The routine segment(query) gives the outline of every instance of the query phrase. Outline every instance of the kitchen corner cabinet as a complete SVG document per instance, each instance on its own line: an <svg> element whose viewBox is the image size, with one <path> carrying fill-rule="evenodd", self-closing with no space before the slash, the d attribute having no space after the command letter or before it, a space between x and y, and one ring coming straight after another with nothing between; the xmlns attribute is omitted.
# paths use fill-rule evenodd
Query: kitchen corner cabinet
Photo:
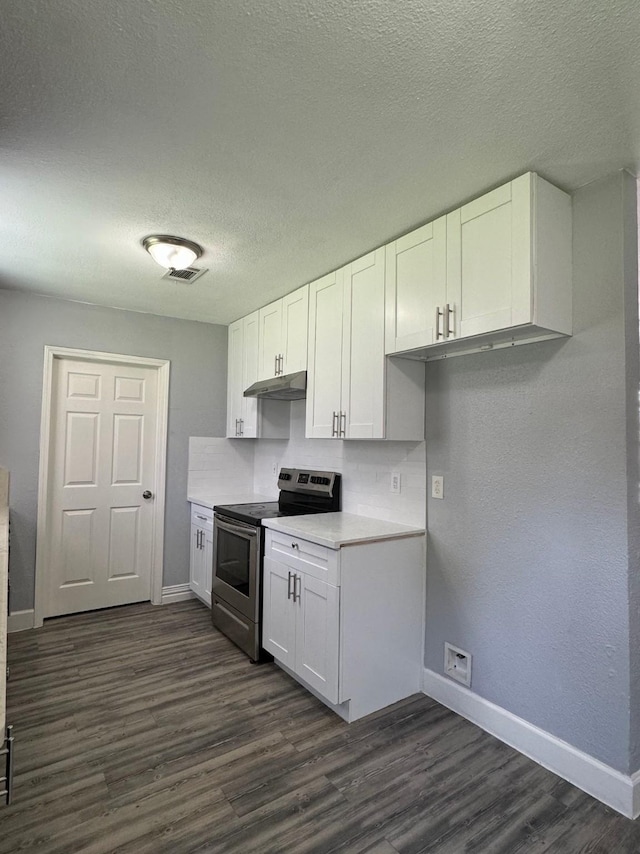
<svg viewBox="0 0 640 854"><path fill-rule="evenodd" d="M306 419L306 437L313 438L375 439L420 440L424 439L424 373L422 368L400 360L385 360L385 251L382 247L309 285L309 356Z"/></svg>
<svg viewBox="0 0 640 854"><path fill-rule="evenodd" d="M243 391L258 380L259 334L259 312L257 311L231 324L228 328L227 426L226 433L227 438L289 438L289 407L279 401L260 401L254 397L248 398L244 397Z"/></svg>
<svg viewBox="0 0 640 854"><path fill-rule="evenodd" d="M433 223L435 236L430 238L427 252L428 226L421 243L416 243L423 229L419 229L387 246L389 290L387 300L387 352L425 360L568 335L572 333L572 198L533 173L527 173L467 204ZM424 284L420 299L420 276ZM443 246L447 250L443 265Z"/></svg>
<svg viewBox="0 0 640 854"><path fill-rule="evenodd" d="M265 545L263 619L263 646L288 673L300 681L347 721L352 721L406 697L420 689L424 568L424 536L370 542L332 549L273 530L268 530Z"/></svg>
<svg viewBox="0 0 640 854"><path fill-rule="evenodd" d="M309 289L307 285L259 310L259 355L258 378L262 380L307 369L307 346Z"/></svg>
<svg viewBox="0 0 640 854"><path fill-rule="evenodd" d="M209 509L193 503L191 509L190 579L190 588L193 593L211 608L211 594L213 567L213 511Z"/></svg>

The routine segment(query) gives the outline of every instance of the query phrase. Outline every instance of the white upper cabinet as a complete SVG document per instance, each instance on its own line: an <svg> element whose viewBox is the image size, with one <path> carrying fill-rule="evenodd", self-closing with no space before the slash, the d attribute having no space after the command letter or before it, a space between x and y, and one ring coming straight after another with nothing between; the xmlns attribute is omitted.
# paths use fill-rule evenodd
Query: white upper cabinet
<svg viewBox="0 0 640 854"><path fill-rule="evenodd" d="M421 366L398 360L394 362L385 359L385 248L380 248L310 285L309 361L306 436L320 438L421 440L424 436L424 372Z"/></svg>
<svg viewBox="0 0 640 854"><path fill-rule="evenodd" d="M424 286L421 301L413 288L396 286L387 300L387 352L402 352L411 357L429 359L571 334L572 296L571 252L572 234L571 197L533 173L527 173L467 204L433 223L434 227L446 220L446 228L438 232L446 247L444 288L435 286L432 279ZM399 259L396 265L388 262L388 274L399 282L403 275ZM420 229L390 245L394 247L418 233ZM434 309L433 294L439 294ZM427 318L427 323L416 320L412 318ZM405 271L404 280L411 279Z"/></svg>
<svg viewBox="0 0 640 854"><path fill-rule="evenodd" d="M344 297L342 350L343 354L341 408L348 424L342 425L350 438L384 438L384 384L385 362L384 339L385 252L383 247L346 266L343 272Z"/></svg>
<svg viewBox="0 0 640 854"><path fill-rule="evenodd" d="M306 414L306 436L310 438L337 438L337 421L341 405L342 361L343 270L337 270L309 285L309 325L308 368Z"/></svg>
<svg viewBox="0 0 640 854"><path fill-rule="evenodd" d="M307 342L309 289L307 285L259 310L259 379L266 379L307 369Z"/></svg>
<svg viewBox="0 0 640 854"><path fill-rule="evenodd" d="M259 309L259 380L268 379L279 374L279 358L281 353L282 321L282 300L277 301Z"/></svg>
<svg viewBox="0 0 640 854"><path fill-rule="evenodd" d="M282 358L281 369L284 374L293 373L307 369L308 327L309 305L309 286L305 285L282 298Z"/></svg>
<svg viewBox="0 0 640 854"><path fill-rule="evenodd" d="M289 438L289 407L281 401L260 401L254 397L244 397L244 390L258 380L259 312L257 311L229 325L228 335L227 438Z"/></svg>
<svg viewBox="0 0 640 854"><path fill-rule="evenodd" d="M446 303L446 262L447 250L446 218L442 217L388 244L386 250L386 352L393 353L435 343L442 335L441 307Z"/></svg>
<svg viewBox="0 0 640 854"><path fill-rule="evenodd" d="M228 377L227 400L227 437L238 438L257 438L258 402L256 398L244 398L243 391L257 380L258 360L258 311L230 324L228 335Z"/></svg>

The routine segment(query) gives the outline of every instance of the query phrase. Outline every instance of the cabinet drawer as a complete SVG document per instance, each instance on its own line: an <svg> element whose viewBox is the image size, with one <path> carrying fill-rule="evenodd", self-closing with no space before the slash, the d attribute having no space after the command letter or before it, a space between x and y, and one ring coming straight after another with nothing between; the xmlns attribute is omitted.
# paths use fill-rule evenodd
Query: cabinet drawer
<svg viewBox="0 0 640 854"><path fill-rule="evenodd" d="M339 586L339 551L284 533L269 529L267 535L265 546L265 556L271 559L308 575L322 580L334 586Z"/></svg>
<svg viewBox="0 0 640 854"><path fill-rule="evenodd" d="M199 505L191 504L191 524L196 526L204 530L213 531L213 512L211 509L203 507Z"/></svg>

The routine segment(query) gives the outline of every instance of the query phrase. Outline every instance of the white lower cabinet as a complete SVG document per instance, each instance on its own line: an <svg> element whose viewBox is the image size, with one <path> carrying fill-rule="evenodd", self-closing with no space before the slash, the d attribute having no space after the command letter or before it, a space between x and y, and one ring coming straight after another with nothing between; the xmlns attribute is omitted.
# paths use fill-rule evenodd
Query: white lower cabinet
<svg viewBox="0 0 640 854"><path fill-rule="evenodd" d="M303 684L347 721L355 720L420 690L422 651L422 616L424 596L424 536L417 536L363 543L331 549L272 530L267 530L264 565L263 645L281 667Z"/></svg>
<svg viewBox="0 0 640 854"><path fill-rule="evenodd" d="M213 567L213 510L192 503L191 510L190 577L190 590L210 607Z"/></svg>

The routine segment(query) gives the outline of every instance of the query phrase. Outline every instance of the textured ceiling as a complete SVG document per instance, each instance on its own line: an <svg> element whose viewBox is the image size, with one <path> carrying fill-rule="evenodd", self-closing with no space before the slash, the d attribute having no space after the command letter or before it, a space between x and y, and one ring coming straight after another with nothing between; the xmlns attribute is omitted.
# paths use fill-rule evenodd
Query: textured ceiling
<svg viewBox="0 0 640 854"><path fill-rule="evenodd" d="M532 168L569 190L622 166L637 172L640 164L640 11L638 0L395 0L2 0L0 43L0 286L147 312L227 323L515 174ZM152 232L177 233L202 243L207 274L191 286L159 280L163 272L139 246L140 238Z"/></svg>

